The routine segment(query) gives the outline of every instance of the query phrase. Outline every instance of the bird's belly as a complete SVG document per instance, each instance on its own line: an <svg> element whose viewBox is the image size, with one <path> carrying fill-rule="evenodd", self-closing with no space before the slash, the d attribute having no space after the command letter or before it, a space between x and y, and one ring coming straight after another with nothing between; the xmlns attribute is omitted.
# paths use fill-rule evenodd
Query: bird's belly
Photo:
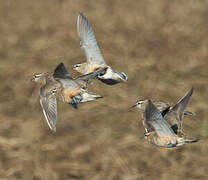
<svg viewBox="0 0 208 180"><path fill-rule="evenodd" d="M67 104L68 103L70 102L72 97L75 96L76 96L81 93L81 90L79 89L70 91L64 90L63 92L64 100Z"/></svg>
<svg viewBox="0 0 208 180"><path fill-rule="evenodd" d="M177 138L175 137L171 137L165 136L161 137L163 136L154 136L153 139L154 143L159 146L164 147L175 147L177 144Z"/></svg>
<svg viewBox="0 0 208 180"><path fill-rule="evenodd" d="M98 79L104 83L109 85L113 85L119 83L119 81L114 71L109 67L107 68L109 69L107 69L105 74L98 78Z"/></svg>

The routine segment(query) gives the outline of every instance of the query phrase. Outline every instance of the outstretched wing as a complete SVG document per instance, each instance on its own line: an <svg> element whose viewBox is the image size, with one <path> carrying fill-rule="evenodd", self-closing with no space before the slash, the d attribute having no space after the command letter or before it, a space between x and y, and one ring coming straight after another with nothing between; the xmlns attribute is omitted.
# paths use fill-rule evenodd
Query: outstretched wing
<svg viewBox="0 0 208 180"><path fill-rule="evenodd" d="M51 130L55 132L56 130L57 113L57 103L56 98L55 96L51 94L52 95L48 95L46 96L40 95L40 103L43 110L44 115L46 119L48 125Z"/></svg>
<svg viewBox="0 0 208 180"><path fill-rule="evenodd" d="M54 71L53 76L55 80L62 79L72 79L72 78L66 68L64 64L61 62L56 68Z"/></svg>
<svg viewBox="0 0 208 180"><path fill-rule="evenodd" d="M192 88L179 100L165 116L165 119L173 126L177 129L180 128L182 128L182 123L185 109L187 108L188 104L193 93L193 88Z"/></svg>
<svg viewBox="0 0 208 180"><path fill-rule="evenodd" d="M159 136L165 137L176 136L175 134L170 127L170 126L164 119L162 115L159 110L155 107L151 101L152 100L147 100L146 105L145 103L144 119L145 123L151 131L155 131L155 133Z"/></svg>
<svg viewBox="0 0 208 180"><path fill-rule="evenodd" d="M102 64L106 64L100 50L98 45L92 28L89 22L85 16L83 14L79 13L78 16L77 23L78 37L79 35L80 44L86 55L88 61L92 62L91 63L100 65Z"/></svg>

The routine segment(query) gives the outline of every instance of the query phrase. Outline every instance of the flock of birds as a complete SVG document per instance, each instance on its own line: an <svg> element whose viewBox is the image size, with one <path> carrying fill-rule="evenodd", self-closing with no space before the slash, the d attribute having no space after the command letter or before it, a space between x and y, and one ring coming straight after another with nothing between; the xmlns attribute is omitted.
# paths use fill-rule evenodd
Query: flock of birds
<svg viewBox="0 0 208 180"><path fill-rule="evenodd" d="M83 63L74 65L74 70L78 71L81 75L76 78L72 78L63 63L60 63L56 68L53 73L34 74L31 80L41 84L40 93L40 102L45 118L50 129L55 132L56 131L57 111L57 99L65 103L69 104L74 108L78 108L78 104L95 100L103 96L87 91L87 87L91 84L91 79L96 79L108 85L114 85L121 82L126 82L128 79L127 75L123 72L119 72L113 69L108 65L106 63L102 55L98 45L92 28L88 20L83 14L79 13L77 21L78 37L79 35L80 44L86 55L87 61ZM194 115L194 113L186 110L191 97L193 93L193 87L174 105L161 101L141 100L131 107L138 107L142 112L142 120L145 131L144 137L151 143L158 146L169 148L183 145L187 143L197 142L199 139L187 138L182 130L183 116L186 115Z"/></svg>

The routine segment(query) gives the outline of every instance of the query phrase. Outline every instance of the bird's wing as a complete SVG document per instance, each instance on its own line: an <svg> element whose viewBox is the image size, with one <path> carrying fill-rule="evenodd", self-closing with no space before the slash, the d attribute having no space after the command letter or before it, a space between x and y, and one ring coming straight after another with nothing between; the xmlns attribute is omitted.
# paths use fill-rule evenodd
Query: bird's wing
<svg viewBox="0 0 208 180"><path fill-rule="evenodd" d="M46 96L40 95L40 103L43 110L44 115L46 119L48 125L51 130L55 132L56 130L57 113L57 104L56 97L53 95L51 94Z"/></svg>
<svg viewBox="0 0 208 180"><path fill-rule="evenodd" d="M63 63L60 63L56 68L54 71L53 75L54 79L62 84L63 88L65 88L69 90L73 90L79 88L80 88L80 86L70 75Z"/></svg>
<svg viewBox="0 0 208 180"><path fill-rule="evenodd" d="M165 116L165 119L169 122L171 122L171 125L175 125L179 126L176 128L182 128L182 124L184 112L187 107L191 97L193 93L193 88L192 88L177 102Z"/></svg>
<svg viewBox="0 0 208 180"><path fill-rule="evenodd" d="M89 22L85 16L83 14L79 13L78 16L77 23L78 37L79 35L80 44L86 55L87 59L87 61L92 62L90 63L100 65L104 64L104 65L106 64L104 59L102 55L98 45L92 28Z"/></svg>
<svg viewBox="0 0 208 180"><path fill-rule="evenodd" d="M56 68L54 71L53 76L55 80L62 79L72 79L72 78L66 68L64 64L61 62Z"/></svg>
<svg viewBox="0 0 208 180"><path fill-rule="evenodd" d="M93 72L86 74L87 75L82 75L76 78L76 80L84 80L95 79L99 76L101 76L105 74L107 69L107 67L103 67L105 68L101 68Z"/></svg>
<svg viewBox="0 0 208 180"><path fill-rule="evenodd" d="M153 103L156 107L161 113L164 118L164 116L169 110L170 106L170 104L169 103L162 101L152 101Z"/></svg>
<svg viewBox="0 0 208 180"><path fill-rule="evenodd" d="M176 136L175 134L170 127L170 126L164 119L162 115L159 110L155 107L151 101L152 100L147 100L146 105L145 103L144 120L146 124L150 130L155 131L155 133L159 136L168 137L172 136Z"/></svg>

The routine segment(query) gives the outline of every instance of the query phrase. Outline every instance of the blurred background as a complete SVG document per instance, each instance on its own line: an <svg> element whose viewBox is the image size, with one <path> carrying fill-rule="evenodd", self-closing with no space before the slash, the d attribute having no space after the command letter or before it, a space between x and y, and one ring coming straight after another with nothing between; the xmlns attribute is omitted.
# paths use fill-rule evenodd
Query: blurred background
<svg viewBox="0 0 208 180"><path fill-rule="evenodd" d="M133 1L81 0L72 1L68 0L39 0L33 1L21 0L17 1L9 0L5 1L1 0L0 13L0 98L0 179L43 180L63 180L68 179L101 180L105 179L120 180L159 179L163 180L202 179L208 179L208 158L207 154L208 144L208 120L206 116L208 105L208 34L208 1L202 0L176 0L172 1L160 0ZM31 74L45 72L52 72L58 63L64 62L69 71L75 78L79 74L72 70L73 65L85 61L85 56L79 45L76 26L78 12L82 12L89 20L95 32L99 45L107 63L118 71L124 71L129 77L128 83L109 86L95 80L89 89L106 97L95 102L80 105L77 111L67 104L59 103L59 110L57 126L57 133L52 133L48 128L39 103L39 86L30 82ZM137 99L144 99L148 98L176 103L193 85L195 92L187 109L196 113L195 117L184 117L184 130L188 136L200 138L200 142L173 149L167 149L157 148L149 144L142 138L144 131L141 121L141 115L137 109L129 110L129 107L135 103Z"/></svg>

